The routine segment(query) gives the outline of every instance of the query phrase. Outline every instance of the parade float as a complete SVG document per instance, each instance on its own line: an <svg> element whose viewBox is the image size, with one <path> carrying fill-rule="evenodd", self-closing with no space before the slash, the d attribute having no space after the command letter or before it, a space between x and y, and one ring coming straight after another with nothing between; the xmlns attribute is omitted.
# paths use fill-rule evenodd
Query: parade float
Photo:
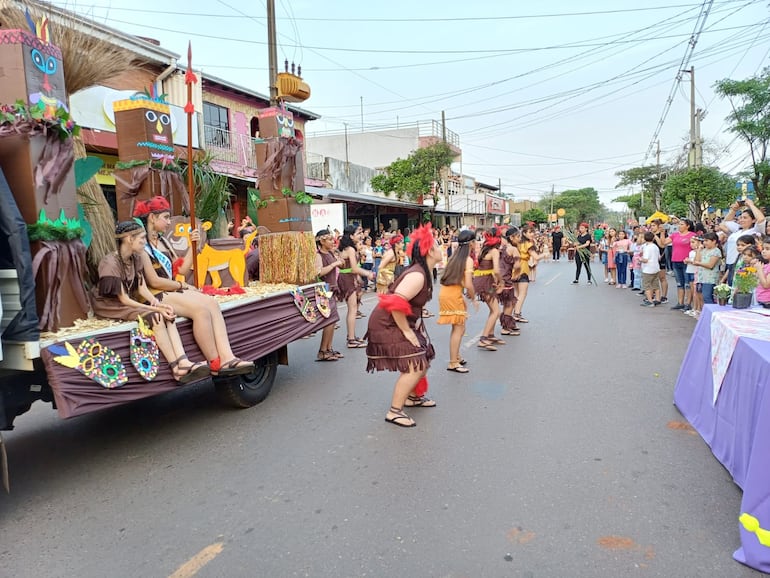
<svg viewBox="0 0 770 578"><path fill-rule="evenodd" d="M0 65L6 74L0 86L0 281L2 345L0 352L0 431L13 428L14 419L38 400L51 402L61 418L69 418L180 388L166 362L159 361L151 332L136 322L117 322L92 317L87 289L94 281L87 264L97 262L110 246L104 242L95 250L94 237L116 227L108 208L84 207L82 188L90 179L94 165L75 163L77 126L68 113L62 51L54 44L45 21L36 24L28 14L29 30L0 28ZM250 374L211 378L221 398L232 406L249 407L263 400L271 390L278 364L288 363L287 344L339 320L335 306L323 284L313 283L312 261L314 248L308 222L298 220L270 235L289 235L267 242L268 263L283 242L283 261L290 255L291 268L272 266L272 283L248 283L241 266L252 239L238 240L240 247L224 249L206 241L206 224L194 218L196 198L182 180L180 164L195 161L192 153L180 163L166 131L168 104L150 91L114 105L119 146L118 211L120 220L130 218L134 202L161 194L168 199L177 223L170 239L176 249L197 255L191 282L198 286L209 285L221 305L232 349L239 358L255 361ZM285 163L292 161L288 174L301 179L301 151L277 133L270 149L279 153L270 163L271 185L281 187ZM177 320L184 347L191 357L202 358L188 320ZM199 248L190 236L193 223L203 231ZM196 81L188 56L187 85ZM69 60L76 66L87 66L87 56ZM188 119L195 113L191 101L187 104ZM4 450L0 439L0 459Z"/></svg>

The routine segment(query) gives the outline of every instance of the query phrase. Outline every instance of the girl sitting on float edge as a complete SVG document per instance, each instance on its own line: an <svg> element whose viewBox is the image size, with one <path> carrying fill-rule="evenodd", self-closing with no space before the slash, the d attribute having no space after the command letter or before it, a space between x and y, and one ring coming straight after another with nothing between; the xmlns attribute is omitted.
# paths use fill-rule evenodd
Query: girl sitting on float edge
<svg viewBox="0 0 770 578"><path fill-rule="evenodd" d="M163 301L165 293L152 294L145 283L142 264L142 255L146 241L146 234L142 226L134 221L126 221L118 224L116 232L117 251L104 256L99 265L99 281L93 292L92 306L96 315L104 318L134 321L140 316L153 331L157 346L168 362L176 382L185 383L209 376L209 367L203 362L191 363L187 358L175 322L176 315L173 306Z"/></svg>
<svg viewBox="0 0 770 578"><path fill-rule="evenodd" d="M178 314L191 320L195 341L208 360L212 375L219 376L246 374L254 370L254 363L236 357L231 348L224 319L218 303L213 297L204 294L183 282L174 280L177 274L185 275L192 270L192 250L188 250L184 258L178 258L176 253L164 236L170 225L170 205L164 197L158 196L136 203L133 215L142 221L147 233L147 243L142 254L142 266L148 287L154 292L165 292L165 300ZM191 231L191 240L199 240L200 234L197 228Z"/></svg>

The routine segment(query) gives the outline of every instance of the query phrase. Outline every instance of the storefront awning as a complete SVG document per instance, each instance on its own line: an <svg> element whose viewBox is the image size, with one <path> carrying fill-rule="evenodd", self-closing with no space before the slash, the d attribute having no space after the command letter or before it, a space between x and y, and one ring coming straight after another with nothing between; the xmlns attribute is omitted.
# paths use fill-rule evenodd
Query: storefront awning
<svg viewBox="0 0 770 578"><path fill-rule="evenodd" d="M306 193L326 199L390 207L395 207L407 209L425 211L431 208L415 203L406 201L402 201L395 198L391 198L334 189L309 186L306 186Z"/></svg>

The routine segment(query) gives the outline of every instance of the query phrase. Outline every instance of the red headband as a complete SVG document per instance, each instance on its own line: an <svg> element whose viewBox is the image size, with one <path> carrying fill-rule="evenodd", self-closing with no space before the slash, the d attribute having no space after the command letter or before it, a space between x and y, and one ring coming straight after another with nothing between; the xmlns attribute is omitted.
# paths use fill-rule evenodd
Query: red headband
<svg viewBox="0 0 770 578"><path fill-rule="evenodd" d="M419 252L424 258L435 244L435 240L432 233L432 227L431 223L426 223L425 225L414 230L410 236L410 243L407 249L407 255L412 255L413 249L415 242L419 242Z"/></svg>
<svg viewBox="0 0 770 578"><path fill-rule="evenodd" d="M390 238L389 242L392 246L401 242L405 239L402 235L394 235L394 236Z"/></svg>
<svg viewBox="0 0 770 578"><path fill-rule="evenodd" d="M136 217L145 217L151 213L160 213L170 211L170 206L168 200L161 196L155 196L147 200L138 202L134 207L133 216Z"/></svg>

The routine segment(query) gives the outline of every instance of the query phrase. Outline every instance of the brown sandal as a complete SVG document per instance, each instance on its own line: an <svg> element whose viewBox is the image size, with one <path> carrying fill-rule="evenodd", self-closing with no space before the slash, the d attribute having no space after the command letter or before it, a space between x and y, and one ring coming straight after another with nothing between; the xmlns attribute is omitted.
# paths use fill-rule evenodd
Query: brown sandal
<svg viewBox="0 0 770 578"><path fill-rule="evenodd" d="M236 357L235 357L226 363L223 363L217 372L212 371L211 374L215 376L220 376L243 375L253 372L255 368L253 362L249 363L246 365L238 365L242 363L246 361Z"/></svg>
<svg viewBox="0 0 770 578"><path fill-rule="evenodd" d="M490 351L497 351L497 349L490 340L486 337L481 337L478 343L478 347Z"/></svg>
<svg viewBox="0 0 770 578"><path fill-rule="evenodd" d="M186 384L193 381L203 379L211 374L209 366L204 361L193 363L188 367L179 367L179 363L188 359L187 355L182 355L174 361L169 363L175 381L181 384Z"/></svg>

